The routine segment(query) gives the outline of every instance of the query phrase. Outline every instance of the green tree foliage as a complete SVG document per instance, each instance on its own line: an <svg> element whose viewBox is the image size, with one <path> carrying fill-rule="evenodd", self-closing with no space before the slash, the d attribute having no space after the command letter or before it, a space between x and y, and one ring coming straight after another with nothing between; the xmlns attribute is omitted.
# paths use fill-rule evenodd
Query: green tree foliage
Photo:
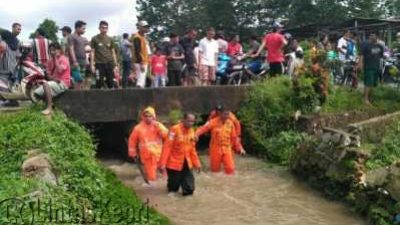
<svg viewBox="0 0 400 225"><path fill-rule="evenodd" d="M260 34L266 31L275 19L282 20L286 22L289 26L295 26L308 24L317 22L322 23L338 23L346 19L353 17L384 18L388 16L400 16L400 0L288 0L254 0L250 1L232 0L138 0L138 5L139 19L144 19L157 28L164 28L162 32L156 28L152 34L165 35L172 31L182 34L184 30L190 27L205 29L210 26L223 30L228 34L234 34L238 33L243 36L250 35L255 32Z"/></svg>
<svg viewBox="0 0 400 225"><path fill-rule="evenodd" d="M40 28L44 30L46 34L46 38L47 38L53 42L57 42L58 41L57 34L59 28L58 27L56 24L57 23L53 20L47 18L38 26L38 30ZM35 32L30 35L30 38L34 38L36 30Z"/></svg>

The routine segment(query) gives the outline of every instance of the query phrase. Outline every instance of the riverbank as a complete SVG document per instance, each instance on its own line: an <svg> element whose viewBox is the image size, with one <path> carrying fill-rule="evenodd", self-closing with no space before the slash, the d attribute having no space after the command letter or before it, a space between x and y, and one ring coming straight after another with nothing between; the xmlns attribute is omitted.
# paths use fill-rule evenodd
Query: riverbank
<svg viewBox="0 0 400 225"><path fill-rule="evenodd" d="M113 173L101 165L95 157L96 153L96 147L87 131L76 123L71 121L60 112L56 112L51 119L41 116L39 108L32 107L17 112L0 114L0 213L0 224L9 224L11 220L17 223L32 222L36 224L47 225L59 223L82 224L125 224L129 222L137 224L169 224L169 220L155 211L139 199L134 192L121 184ZM6 213L10 208L11 212Z"/></svg>

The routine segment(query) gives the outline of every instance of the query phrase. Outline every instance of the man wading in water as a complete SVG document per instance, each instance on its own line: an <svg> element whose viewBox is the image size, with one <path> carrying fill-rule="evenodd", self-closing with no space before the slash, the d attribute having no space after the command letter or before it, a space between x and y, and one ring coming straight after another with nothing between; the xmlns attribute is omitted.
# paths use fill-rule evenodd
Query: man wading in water
<svg viewBox="0 0 400 225"><path fill-rule="evenodd" d="M193 126L195 122L195 116L191 113L186 113L182 122L172 127L169 132L168 137L164 145L160 163L160 170L163 171L167 170L168 176L168 181L167 188L170 193L177 193L180 187L182 188L182 195L185 196L192 195L195 189L194 178L192 171L193 166L200 173L201 167L199 158L196 151L196 142L197 140Z"/></svg>

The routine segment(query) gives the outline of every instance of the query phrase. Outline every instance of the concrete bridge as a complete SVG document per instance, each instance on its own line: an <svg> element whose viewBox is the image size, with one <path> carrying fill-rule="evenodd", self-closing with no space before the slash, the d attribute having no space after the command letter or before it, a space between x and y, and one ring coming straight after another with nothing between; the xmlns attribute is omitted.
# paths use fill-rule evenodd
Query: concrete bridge
<svg viewBox="0 0 400 225"><path fill-rule="evenodd" d="M131 121L137 119L140 111L145 107L150 105L155 107L159 115L167 115L172 110L190 111L197 113L207 113L218 104L222 103L232 111L237 111L246 94L250 87L248 86L211 86L209 87L171 87L154 89L150 88L146 89L135 89L100 90L78 91L69 91L65 93L56 100L57 107L64 111L68 116L82 123L115 122Z"/></svg>

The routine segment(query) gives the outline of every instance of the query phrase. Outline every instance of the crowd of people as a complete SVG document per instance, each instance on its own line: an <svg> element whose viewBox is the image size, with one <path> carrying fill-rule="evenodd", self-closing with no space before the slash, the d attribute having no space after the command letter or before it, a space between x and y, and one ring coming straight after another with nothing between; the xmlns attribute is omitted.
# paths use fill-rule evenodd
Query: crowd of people
<svg viewBox="0 0 400 225"><path fill-rule="evenodd" d="M61 27L62 39L57 43L51 43L43 29L37 29L34 37L31 41L32 51L30 57L32 61L45 67L47 72L49 81L34 93L45 99L48 106L44 113L51 113L51 98L68 89L113 88L125 88L134 86L139 88L152 87L205 85L212 85L216 83L220 54L224 54L230 57L231 61L239 61L244 58L259 60L264 57L261 53L266 52L265 61L269 66L269 75L274 76L285 73L290 75L294 74L294 70L304 63L302 59L304 52L298 41L289 34L283 34L283 27L278 23L273 23L272 32L267 33L260 42L258 36L252 36L248 43L248 50L244 51L239 35L234 35L230 38L226 38L223 32L218 32L213 28L206 29L206 36L198 40L198 31L194 29L188 29L182 38L177 33L171 33L168 38L152 43L146 38L151 26L145 21L138 21L137 26L137 32L133 34L124 33L121 40L117 41L108 35L109 24L105 21L99 21L99 33L89 41L84 35L86 31L86 22L78 20L74 26L74 31L68 26ZM378 62L382 60L385 50L384 44L377 37L376 33L372 33L370 41L362 44L359 38L347 30L341 39L336 42L331 40L328 35L323 36L320 41L313 41L313 48L322 49L326 52L328 60L339 60L344 64L348 61L356 61L359 68L365 70L365 104L371 104L369 98L371 89L377 85L381 66ZM0 30L0 73L13 73L17 63L20 42L17 38L21 31L21 24L13 23L11 32ZM393 51L400 51L400 33L395 46ZM338 73L344 73L342 65ZM296 63L288 63L288 59ZM10 101L11 105L16 101Z"/></svg>

